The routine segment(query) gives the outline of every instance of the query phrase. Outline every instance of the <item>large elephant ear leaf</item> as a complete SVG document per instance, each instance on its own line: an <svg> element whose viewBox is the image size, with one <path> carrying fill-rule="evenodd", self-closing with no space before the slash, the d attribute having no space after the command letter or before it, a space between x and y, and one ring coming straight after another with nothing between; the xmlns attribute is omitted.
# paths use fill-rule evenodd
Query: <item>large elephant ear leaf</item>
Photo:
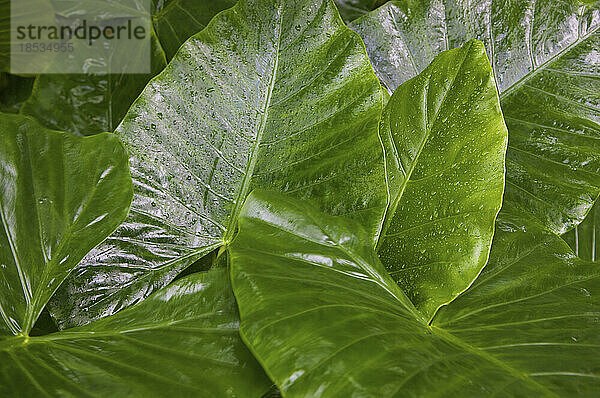
<svg viewBox="0 0 600 398"><path fill-rule="evenodd" d="M469 290L440 311L430 324L423 319L383 268L376 255L362 240L365 234L357 223L320 214L308 205L270 193L259 192L249 197L240 218L240 231L230 248L232 283L240 311L242 337L285 397L346 397L359 394L366 397L422 396L594 396L600 386L600 343L597 318L600 311L600 267L577 259L562 240L546 229L523 219L519 212L501 214L489 263Z"/></svg>
<svg viewBox="0 0 600 398"><path fill-rule="evenodd" d="M534 216L558 234L562 234L582 221L600 192L600 57L600 3L571 0L550 1L460 2L443 0L431 1L390 2L369 14L355 21L352 26L364 40L374 68L390 91L422 71L437 54L446 49L460 46L472 39L479 39L485 44L497 82L503 111L510 137L506 158L507 178L505 202L510 202L524 213Z"/></svg>
<svg viewBox="0 0 600 398"><path fill-rule="evenodd" d="M427 317L431 317L438 307L447 303L467 288L479 273L487 261L496 217L501 206L504 187L504 156L506 148L507 134L491 69L481 42L471 41L462 48L441 53L419 76L406 82L395 91L385 109L380 129L386 152L387 174L391 200L379 246L379 254L384 265L414 303Z"/></svg>
<svg viewBox="0 0 600 398"><path fill-rule="evenodd" d="M158 291L143 302L120 313L85 326L43 336L10 338L0 342L0 395L26 397L81 397L108 396L163 397L171 395L179 397L258 397L270 388L271 383L240 338L238 332L239 317L226 268L219 268L208 272L189 275Z"/></svg>
<svg viewBox="0 0 600 398"><path fill-rule="evenodd" d="M117 138L107 133L92 137L84 138L45 129L28 117L2 114L0 118L0 269L0 330L17 335L26 335L31 329L48 300L71 271L90 250L113 232L126 217L132 198L132 187L126 152Z"/></svg>
<svg viewBox="0 0 600 398"><path fill-rule="evenodd" d="M253 187L269 187L307 199L326 212L348 215L362 222L368 230L374 243L387 202L382 149L378 134L378 125L382 107L382 91L360 38L343 24L331 0L302 0L293 4L267 0L242 0L233 7L218 14L205 29L184 44L164 71L152 81L133 105L116 132L129 150L135 194L129 218L120 229L87 257L61 290L52 311L62 327L80 324L117 311L147 296L153 289L165 285L182 270L207 253L230 241L235 231L238 213L247 194Z"/></svg>

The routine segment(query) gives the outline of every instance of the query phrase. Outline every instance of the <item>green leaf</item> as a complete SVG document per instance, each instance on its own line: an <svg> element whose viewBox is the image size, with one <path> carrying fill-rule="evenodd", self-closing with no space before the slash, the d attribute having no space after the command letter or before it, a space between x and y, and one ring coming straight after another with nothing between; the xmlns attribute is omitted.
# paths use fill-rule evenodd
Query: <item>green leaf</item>
<svg viewBox="0 0 600 398"><path fill-rule="evenodd" d="M120 313L83 327L39 337L16 337L0 341L0 396L69 396L82 397L127 396L162 397L172 395L179 397L258 397L270 388L271 382L238 336L239 317L226 269L217 269L208 272L190 275L157 292L143 302Z"/></svg>
<svg viewBox="0 0 600 398"><path fill-rule="evenodd" d="M130 106L152 77L159 73L166 64L165 56L155 35L152 34L151 74L124 74L120 73L106 74L43 74L38 76L35 82L32 94L23 106L21 113L32 116L45 126L52 129L65 131L80 135L91 135L103 132L113 132L123 118Z"/></svg>
<svg viewBox="0 0 600 398"><path fill-rule="evenodd" d="M132 197L132 187L125 150L117 138L110 134L84 138L45 129L31 119L18 115L0 114L0 261L0 334L26 335L31 329L48 300L71 271L90 250L113 232L126 217Z"/></svg>
<svg viewBox="0 0 600 398"><path fill-rule="evenodd" d="M167 59L171 59L182 43L192 35L203 29L215 14L235 4L232 0L223 1L155 0L152 6L152 18L154 30L151 34L152 46L150 74L126 74L118 73L99 75L88 74L40 75L37 79L32 97L26 103L22 112L34 117L47 127L82 135L89 135L107 131L113 132L122 120L131 105L150 80L164 69ZM115 4L109 4L104 12L116 12ZM61 58L60 63L66 62Z"/></svg>
<svg viewBox="0 0 600 398"><path fill-rule="evenodd" d="M360 38L343 24L332 2L303 0L293 4L263 0L245 0L215 17L205 30L187 41L164 71L151 82L134 104L116 132L129 150L135 195L130 215L118 231L88 255L64 286L70 301L51 305L62 306L59 324L63 327L78 325L115 312L144 298L153 290L166 284L190 264L233 238L242 202L253 187L268 187L308 199L324 211L353 217L365 225L374 244L387 202L383 172L383 155L378 133L378 123L382 107L381 87L372 69Z"/></svg>
<svg viewBox="0 0 600 398"><path fill-rule="evenodd" d="M463 48L443 52L417 77L404 83L394 92L385 109L380 129L386 152L386 161L391 203L379 243L379 253L383 264L420 311L430 318L440 306L449 302L469 286L487 262L496 216L501 206L504 187L504 157L506 148L507 134L491 69L482 42L470 41Z"/></svg>
<svg viewBox="0 0 600 398"><path fill-rule="evenodd" d="M243 339L286 397L332 397L459 396L463 397L500 396L593 396L600 386L600 338L598 321L600 314L600 268L575 257L562 240L546 229L523 221L520 213L505 208L498 222L490 262L469 290L440 311L431 324L422 318L407 298L385 271L366 239L367 233L351 221L318 213L309 205L274 193L256 192L248 198L239 220L240 232L230 247L232 281L242 320L240 331Z"/></svg>
<svg viewBox="0 0 600 398"><path fill-rule="evenodd" d="M168 59L172 59L175 54L180 47L187 39L205 28L213 17L220 12L235 5L238 0L153 0L153 25L159 39Z"/></svg>
<svg viewBox="0 0 600 398"><path fill-rule="evenodd" d="M507 182L505 201L534 216L558 234L562 234L582 221L600 191L600 64L597 54L600 48L600 10L598 4L585 6L575 0L488 2L424 1L391 2L355 22L352 26L364 40L376 71L388 89L392 90L424 69L438 52L461 45L474 38L484 42L497 80L503 112L509 132L509 144L506 158Z"/></svg>
<svg viewBox="0 0 600 398"><path fill-rule="evenodd" d="M577 226L573 229L562 236L576 254L581 258L588 261L598 261L600 258L600 253L597 252L600 250L600 202L596 200L596 202L582 223Z"/></svg>

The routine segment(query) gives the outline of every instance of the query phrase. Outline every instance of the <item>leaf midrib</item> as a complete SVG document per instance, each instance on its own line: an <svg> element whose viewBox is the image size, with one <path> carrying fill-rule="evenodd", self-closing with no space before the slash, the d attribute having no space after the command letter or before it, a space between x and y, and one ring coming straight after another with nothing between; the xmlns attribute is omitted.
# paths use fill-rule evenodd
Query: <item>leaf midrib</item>
<svg viewBox="0 0 600 398"><path fill-rule="evenodd" d="M24 283L22 277L22 269L19 262L17 253L16 253L10 232L8 229L1 200L0 202L0 221L2 222L3 228L10 246L17 269L19 276L20 281L24 292L27 306L31 305L30 304L30 299L26 291ZM18 335L20 333L9 320L0 302L0 312L5 323L9 329L14 335Z"/></svg>
<svg viewBox="0 0 600 398"><path fill-rule="evenodd" d="M464 56L445 93L431 123L426 120L426 130L425 135L416 154L414 159L405 174L404 180L396 197L388 207L386 210L384 217L385 220L378 239L377 248L379 249L386 235L387 230L393 218L393 216L408 184L421 155L428 141L434 126L447 98L448 94L452 89L457 78L471 49L471 44L468 49L464 52ZM428 111L427 106L429 90L429 86L428 83L425 87L426 91L424 105L424 117L428 120ZM395 150L395 153L398 153L395 142L392 139L391 142ZM427 77L427 84L430 80L430 76ZM386 155L384 152L384 158Z"/></svg>
<svg viewBox="0 0 600 398"><path fill-rule="evenodd" d="M262 115L258 126L256 138L250 154L240 189L238 192L229 221L224 234L224 244L228 244L232 239L235 232L235 227L237 224L237 219L241 210L244 200L248 193L254 170L258 156L259 147L265 130L268 118L270 105L276 81L280 54L281 36L283 15L279 15L277 19L277 35L275 57L272 69L273 69L270 79L267 93L262 110ZM277 8L277 13L282 13L281 3Z"/></svg>
<svg viewBox="0 0 600 398"><path fill-rule="evenodd" d="M37 344L42 344L54 341L65 340L72 341L88 339L95 339L105 337L115 337L129 333L144 332L163 329L167 330L172 327L182 323L208 318L211 316L218 315L218 312L211 312L176 320L175 321L152 324L141 325L137 327L123 328L116 328L112 330L101 331L97 332L93 331L63 331L41 336L26 337L20 336L13 336L0 342L0 351L10 352L15 349L26 345ZM197 330L209 330L220 331L230 333L237 332L237 328L208 328L202 327L198 328L190 327L190 329Z"/></svg>
<svg viewBox="0 0 600 398"><path fill-rule="evenodd" d="M536 76L564 55L590 38L600 30L600 23L596 28L591 30L585 35L581 37L551 57L537 68L528 73L511 86L501 93L500 93L499 97L501 101L510 95L516 90L520 88L530 80ZM581 19L579 19L579 24L581 24Z"/></svg>

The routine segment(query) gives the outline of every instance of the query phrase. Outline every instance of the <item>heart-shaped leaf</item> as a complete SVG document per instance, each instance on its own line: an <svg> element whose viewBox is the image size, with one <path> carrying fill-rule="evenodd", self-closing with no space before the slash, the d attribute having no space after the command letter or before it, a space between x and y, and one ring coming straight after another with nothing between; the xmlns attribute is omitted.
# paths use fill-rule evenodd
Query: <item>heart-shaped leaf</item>
<svg viewBox="0 0 600 398"><path fill-rule="evenodd" d="M562 240L546 229L522 220L521 212L504 209L499 218L489 263L469 290L440 311L430 324L422 318L407 298L385 271L370 246L367 233L351 221L318 213L309 205L274 193L256 192L249 197L240 215L240 232L230 247L232 280L242 319L240 330L243 339L286 397L385 397L408 396L593 396L600 386L600 336L598 322L600 311L600 267L577 259Z"/></svg>
<svg viewBox="0 0 600 398"><path fill-rule="evenodd" d="M0 316L0 334L26 335L31 329L48 300L71 271L90 250L113 232L126 217L132 197L132 187L125 150L117 138L111 134L102 134L94 137L84 138L45 129L32 119L19 115L0 114L0 225Z"/></svg>
<svg viewBox="0 0 600 398"><path fill-rule="evenodd" d="M386 168L391 199L379 245L379 254L384 265L417 307L429 320L440 306L449 302L469 286L487 262L496 216L501 206L504 187L504 157L506 148L507 134L491 69L481 42L471 41L461 48L442 53L418 76L406 82L394 92L384 111L380 130L386 151Z"/></svg>
<svg viewBox="0 0 600 398"><path fill-rule="evenodd" d="M179 397L258 397L270 388L271 382L238 336L239 317L226 269L220 268L204 273L197 273L179 280L159 291L143 302L120 313L83 327L39 337L16 337L0 340L0 395L29 397L38 396L130 396L161 397L172 395Z"/></svg>
<svg viewBox="0 0 600 398"><path fill-rule="evenodd" d="M502 108L509 132L509 144L506 158L507 178L506 201L532 215L560 235L581 222L600 191L600 59L597 55L600 47L600 9L597 3L585 5L575 0L546 1L468 2L426 0L406 2L391 2L353 23L353 27L364 40L376 71L387 87L392 90L425 68L440 51L459 46L474 38L484 42L497 80Z"/></svg>
<svg viewBox="0 0 600 398"><path fill-rule="evenodd" d="M207 253L230 241L234 234L241 205L252 187L268 187L311 200L314 205L329 213L349 215L364 224L375 242L387 202L383 172L383 155L378 132L378 123L382 107L381 86L372 70L361 39L343 24L332 2L328 0L288 2L265 0L242 0L236 6L217 15L204 30L186 42L165 70L151 82L134 104L116 132L129 150L135 194L130 216L118 231L90 254L61 289L68 300L60 300L51 308L62 327L82 324L117 311L145 297L155 288L163 286L182 270Z"/></svg>

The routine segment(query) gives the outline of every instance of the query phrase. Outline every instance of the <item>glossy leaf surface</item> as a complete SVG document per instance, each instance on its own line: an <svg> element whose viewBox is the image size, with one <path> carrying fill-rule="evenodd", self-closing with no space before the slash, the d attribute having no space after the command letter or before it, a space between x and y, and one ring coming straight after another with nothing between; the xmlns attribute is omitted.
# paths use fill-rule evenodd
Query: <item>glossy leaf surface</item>
<svg viewBox="0 0 600 398"><path fill-rule="evenodd" d="M238 334L239 317L226 270L218 269L209 272L190 275L157 292L143 302L117 315L103 319L83 327L39 337L15 337L0 341L0 395L29 397L40 396L65 397L139 396L150 397L176 396L181 397L258 397L269 388L271 383L243 343Z"/></svg>
<svg viewBox="0 0 600 398"><path fill-rule="evenodd" d="M135 194L130 216L117 232L89 255L63 287L71 301L58 303L63 308L53 311L63 327L86 323L95 318L113 313L147 296L152 290L165 284L194 261L230 240L234 233L240 208L248 192L255 187L268 187L312 200L314 205L328 212L354 217L364 224L374 242L386 204L382 149L378 134L378 122L382 108L381 87L372 69L360 38L343 24L333 4L328 0L316 1L303 0L294 4L264 0L249 0L219 14L203 31L186 42L165 70L153 80L134 104L116 132L129 150Z"/></svg>
<svg viewBox="0 0 600 398"><path fill-rule="evenodd" d="M487 262L496 216L501 206L504 187L504 157L506 148L507 134L491 69L481 42L471 41L461 48L442 53L417 77L406 82L395 91L385 108L380 130L385 147L389 190L392 201L387 213L383 233L379 240L379 253L384 266L425 316L431 318L438 307L450 301L467 288L476 277Z"/></svg>
<svg viewBox="0 0 600 398"><path fill-rule="evenodd" d="M125 149L114 135L106 134L84 138L45 129L32 119L19 115L0 114L0 121L0 274L0 333L27 334L51 296L71 271L90 250L113 232L126 217L132 197L132 188Z"/></svg>
<svg viewBox="0 0 600 398"><path fill-rule="evenodd" d="M117 73L100 75L84 74L51 75L45 74L38 77L33 95L27 102L23 112L34 117L47 127L84 135L88 135L107 131L112 132L122 120L128 109L152 77L158 74L166 65L166 60L171 59L184 41L204 28L216 13L234 5L235 1L154 0L152 4L152 19L154 30L151 34L152 46L150 74L127 74ZM114 12L115 4L108 4L105 12ZM134 54L132 60L139 55ZM101 59L96 61L103 64Z"/></svg>
<svg viewBox="0 0 600 398"><path fill-rule="evenodd" d="M473 396L593 396L600 386L600 323L600 268L573 255L563 241L547 230L523 220L520 212L505 208L499 219L489 264L468 291L438 312L431 325L424 320L386 272L365 238L369 235L356 223L315 212L309 205L271 193L257 192L249 197L240 216L240 232L230 247L232 280L242 319L240 331L244 340L286 397L345 397L358 395L368 397Z"/></svg>
<svg viewBox="0 0 600 398"><path fill-rule="evenodd" d="M446 49L460 46L474 38L483 41L488 53L500 93L502 108L509 132L509 146L506 159L507 181L505 200L533 215L544 225L561 234L581 222L600 191L600 56L600 11L597 4L586 6L576 0L500 1L461 2L434 0L404 2L391 2L355 22L353 27L363 37L375 69L390 91L424 69L436 54Z"/></svg>

